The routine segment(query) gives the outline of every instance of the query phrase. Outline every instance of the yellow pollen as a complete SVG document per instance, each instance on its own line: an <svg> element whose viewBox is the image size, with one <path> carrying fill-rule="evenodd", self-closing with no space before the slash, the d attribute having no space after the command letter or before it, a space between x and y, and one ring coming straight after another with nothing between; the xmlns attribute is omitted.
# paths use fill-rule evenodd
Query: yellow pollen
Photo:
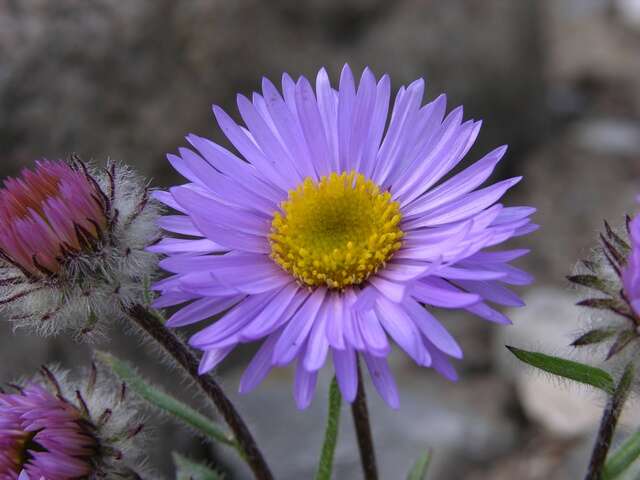
<svg viewBox="0 0 640 480"><path fill-rule="evenodd" d="M290 190L288 199L281 204L281 212L275 212L272 223L270 238L272 259L301 282L312 287L324 285L333 289L342 289L348 286L360 284L381 268L401 246L401 240L404 234L399 226L401 218L400 205L391 199L390 193L381 191L376 184L362 175L354 172L338 174L334 172L322 178L318 184L308 177L294 189Z"/></svg>

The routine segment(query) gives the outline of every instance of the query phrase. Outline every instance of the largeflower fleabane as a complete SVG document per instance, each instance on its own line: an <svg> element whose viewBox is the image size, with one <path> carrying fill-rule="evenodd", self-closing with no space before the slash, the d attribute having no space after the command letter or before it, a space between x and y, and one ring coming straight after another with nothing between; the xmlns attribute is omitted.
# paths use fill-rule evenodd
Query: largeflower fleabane
<svg viewBox="0 0 640 480"><path fill-rule="evenodd" d="M445 95L422 106L423 79L401 88L390 106L390 79L386 75L378 80L366 68L357 87L348 65L343 68L337 90L332 87L324 68L317 74L315 92L306 77L283 76L281 94L269 80L263 80L262 91L249 99L239 94L237 103L245 126L238 125L219 107L213 106L219 125L238 153L193 134L186 138L195 150L183 148L167 159L190 183L156 194L156 198L179 212L160 219L160 227L181 237L164 239L150 250L168 255L160 265L172 275L154 286L160 293L156 308L184 304L167 322L174 328L221 315L219 319L192 336L190 344L204 352L200 368L203 373L215 367L240 343L264 340L241 380L240 390L243 394L255 388L272 368L298 360L293 392L298 406L304 409L312 399L318 372L330 354L343 396L352 402L357 392L357 357L362 354L379 394L394 408L400 401L387 362L392 339L421 366L430 366L451 380L457 378L449 357L460 358L463 350L431 312L432 307L462 309L499 324L510 321L488 303L521 307L522 301L504 285L530 283L530 275L508 264L527 250L487 250L511 238L537 229L529 220L533 207L505 207L496 201L521 178L509 179L480 189L506 151L506 147L497 148L469 167L451 175L476 140L481 122L463 120L460 106L445 116Z"/></svg>
<svg viewBox="0 0 640 480"><path fill-rule="evenodd" d="M359 285L377 271L400 247L403 233L399 226L401 217L399 203L391 200L390 192L381 192L373 182L354 172L338 174L334 172L315 183L309 176L294 190L290 191L288 200L281 204L282 213L275 212L270 236L271 246L271 258L301 282L312 287L323 286L340 290L352 285Z"/></svg>

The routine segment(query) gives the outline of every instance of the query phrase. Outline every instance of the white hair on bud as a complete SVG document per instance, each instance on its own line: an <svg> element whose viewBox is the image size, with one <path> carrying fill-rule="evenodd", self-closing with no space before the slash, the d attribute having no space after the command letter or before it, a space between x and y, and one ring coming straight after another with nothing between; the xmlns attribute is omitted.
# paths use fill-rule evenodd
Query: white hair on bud
<svg viewBox="0 0 640 480"><path fill-rule="evenodd" d="M100 447L92 461L96 469L89 479L96 480L100 478L147 479L158 478L150 469L144 448L149 432L142 411L142 404L132 392L128 392L126 384L118 384L112 376L107 374L93 365L91 369L83 371L77 377L56 365L42 367L39 377L31 378L23 378L15 385L24 386L31 384L41 385L55 395L60 395L61 400L73 406L83 413L83 420L89 424L91 432Z"/></svg>
<svg viewBox="0 0 640 480"><path fill-rule="evenodd" d="M50 278L39 279L29 278L17 267L6 262L0 270L0 300L0 305L17 328L27 328L43 336L69 332L84 340L94 340L104 333L105 320L113 321L123 316L123 308L144 300L147 288L154 274L157 263L157 255L144 249L160 238L156 221L162 210L161 205L151 197L148 185L131 168L119 163L109 162L106 169L97 169L86 166L88 172L109 199L113 216L104 237L94 249L63 258L61 270Z"/></svg>

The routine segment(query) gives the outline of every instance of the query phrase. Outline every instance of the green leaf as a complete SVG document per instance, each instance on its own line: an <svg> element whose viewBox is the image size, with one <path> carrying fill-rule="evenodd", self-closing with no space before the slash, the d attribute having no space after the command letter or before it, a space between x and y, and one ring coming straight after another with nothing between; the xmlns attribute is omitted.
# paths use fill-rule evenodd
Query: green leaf
<svg viewBox="0 0 640 480"><path fill-rule="evenodd" d="M611 293L611 289L609 285L604 281L596 275L584 274L577 275L569 276L568 275L567 280L575 284L579 285L606 293Z"/></svg>
<svg viewBox="0 0 640 480"><path fill-rule="evenodd" d="M172 416L188 426L193 428L205 437L235 448L239 451L239 446L222 428L194 409L149 383L141 376L127 363L106 352L95 351L95 356L97 360L112 370L114 374L127 384L129 388L153 407Z"/></svg>
<svg viewBox="0 0 640 480"><path fill-rule="evenodd" d="M632 463L640 457L640 432L637 432L625 441L614 453L610 455L606 462L603 474L603 480L613 480L619 478L621 474L623 474Z"/></svg>
<svg viewBox="0 0 640 480"><path fill-rule="evenodd" d="M222 480L224 476L204 465L193 461L179 454L174 452L173 457L177 472L176 473L176 480Z"/></svg>
<svg viewBox="0 0 640 480"><path fill-rule="evenodd" d="M506 347L521 361L549 373L581 383L590 385L611 394L615 389L613 380L609 374L601 369L580 363L540 353L522 350L511 346Z"/></svg>
<svg viewBox="0 0 640 480"><path fill-rule="evenodd" d="M575 305L582 306L597 309L614 310L620 307L620 303L616 300L612 299L598 298L589 298L591 299L586 299L579 302Z"/></svg>
<svg viewBox="0 0 640 480"><path fill-rule="evenodd" d="M571 343L571 346L579 347L582 346L596 344L608 339L617 332L613 329L594 329L585 333Z"/></svg>
<svg viewBox="0 0 640 480"><path fill-rule="evenodd" d="M427 472L432 456L431 450L426 450L416 461L408 475L406 480L425 480Z"/></svg>
<svg viewBox="0 0 640 480"><path fill-rule="evenodd" d="M335 376L330 386L329 397L329 405L327 423L325 433L325 437L317 472L315 478L317 480L330 480L332 475L333 462L338 436L341 405L342 398Z"/></svg>

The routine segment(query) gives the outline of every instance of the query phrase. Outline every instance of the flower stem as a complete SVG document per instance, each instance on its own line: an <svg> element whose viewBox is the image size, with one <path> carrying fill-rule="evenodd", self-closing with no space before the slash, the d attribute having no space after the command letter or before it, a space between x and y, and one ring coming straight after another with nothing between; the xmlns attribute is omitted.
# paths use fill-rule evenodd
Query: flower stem
<svg viewBox="0 0 640 480"><path fill-rule="evenodd" d="M177 363L201 389L209 400L214 404L232 431L242 450L244 458L248 464L257 480L273 480L273 476L248 428L233 405L210 374L202 375L198 374L198 361L192 350L178 337L163 325L161 321L142 305L134 305L127 310L128 315L141 329L158 343Z"/></svg>
<svg viewBox="0 0 640 480"><path fill-rule="evenodd" d="M366 400L365 388L360 368L360 362L358 357L357 367L358 377L358 388L355 400L352 404L352 413L359 447L361 462L365 480L377 480L378 476L375 453Z"/></svg>
<svg viewBox="0 0 640 480"><path fill-rule="evenodd" d="M315 479L318 480L330 480L332 475L333 462L338 436L342 398L335 376L330 386L329 399L329 407L326 431L317 473Z"/></svg>
<svg viewBox="0 0 640 480"><path fill-rule="evenodd" d="M624 405L628 397L633 377L633 367L630 363L626 368L613 394L609 399L605 408L593 450L588 470L585 480L602 480L602 475L614 432Z"/></svg>

